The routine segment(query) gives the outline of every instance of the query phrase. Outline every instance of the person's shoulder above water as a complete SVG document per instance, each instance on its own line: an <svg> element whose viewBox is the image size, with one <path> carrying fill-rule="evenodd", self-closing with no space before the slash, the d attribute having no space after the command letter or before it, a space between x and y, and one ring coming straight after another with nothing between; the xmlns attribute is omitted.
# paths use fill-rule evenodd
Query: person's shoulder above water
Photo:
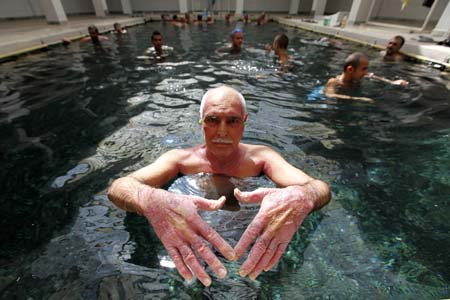
<svg viewBox="0 0 450 300"><path fill-rule="evenodd" d="M393 61L400 62L405 60L405 55L400 52L400 50L403 46L405 43L405 38L402 36L399 35L395 36L389 40L385 50L381 51L380 50L380 55L384 61Z"/></svg>
<svg viewBox="0 0 450 300"><path fill-rule="evenodd" d="M97 43L104 40L108 40L108 37L104 36L100 34L98 28L94 25L90 25L88 28L88 30L89 36L84 38L79 41L83 42L92 41L93 43Z"/></svg>

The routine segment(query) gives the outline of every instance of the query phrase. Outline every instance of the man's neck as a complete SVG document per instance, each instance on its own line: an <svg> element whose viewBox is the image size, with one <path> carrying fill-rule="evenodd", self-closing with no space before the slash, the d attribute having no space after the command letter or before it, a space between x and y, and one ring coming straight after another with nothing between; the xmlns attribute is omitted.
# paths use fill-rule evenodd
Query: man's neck
<svg viewBox="0 0 450 300"><path fill-rule="evenodd" d="M240 152L239 147L238 149L229 155L227 156L218 156L213 153L208 151L208 149L206 149L206 158L210 164L211 167L214 172L226 173L226 172L230 171L237 166L238 166L240 156Z"/></svg>

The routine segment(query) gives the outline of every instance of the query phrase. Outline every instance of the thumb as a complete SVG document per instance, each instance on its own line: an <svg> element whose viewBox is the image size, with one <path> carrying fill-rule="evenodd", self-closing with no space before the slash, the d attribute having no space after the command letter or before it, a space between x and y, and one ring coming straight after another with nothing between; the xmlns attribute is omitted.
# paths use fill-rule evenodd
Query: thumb
<svg viewBox="0 0 450 300"><path fill-rule="evenodd" d="M197 209L209 211L213 211L218 210L224 205L226 201L226 197L225 196L221 196L218 200L211 200L200 197L196 197L192 200L197 207Z"/></svg>
<svg viewBox="0 0 450 300"><path fill-rule="evenodd" d="M257 190L249 192L244 192L240 191L237 187L234 190L234 195L239 202L246 203L260 203L264 198L266 196L272 192L272 188L258 188Z"/></svg>

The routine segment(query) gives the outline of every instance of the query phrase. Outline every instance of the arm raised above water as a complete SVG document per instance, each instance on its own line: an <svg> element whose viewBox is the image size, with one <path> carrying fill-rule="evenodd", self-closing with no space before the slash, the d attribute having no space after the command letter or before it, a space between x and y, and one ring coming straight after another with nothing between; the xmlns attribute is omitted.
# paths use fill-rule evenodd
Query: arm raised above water
<svg viewBox="0 0 450 300"><path fill-rule="evenodd" d="M219 210L225 202L225 197L221 197L218 201L192 196L175 194L159 188L170 180L176 177L179 171L179 161L185 158L186 150L172 150L163 155L150 165L139 170L125 177L119 178L113 182L108 191L108 198L122 209L132 212L136 212L146 217L171 257L180 274L187 280L192 280L194 275L206 286L211 285L211 279L198 259L197 254L203 259L220 278L225 277L227 273L225 268L205 242L208 241L228 259L235 259L233 248L221 238L219 234L210 227L198 214L197 210Z"/></svg>
<svg viewBox="0 0 450 300"><path fill-rule="evenodd" d="M267 147L262 147L258 154L265 162L264 173L282 188L261 188L251 192L242 192L235 188L235 196L242 203L261 203L260 210L246 230L235 248L236 254L239 257L243 255L252 242L256 240L246 260L240 268L240 275L244 277L248 275L254 280L263 270L268 271L277 263L293 236L309 213L326 205L330 199L330 189L326 183L314 179L285 161L278 153Z"/></svg>

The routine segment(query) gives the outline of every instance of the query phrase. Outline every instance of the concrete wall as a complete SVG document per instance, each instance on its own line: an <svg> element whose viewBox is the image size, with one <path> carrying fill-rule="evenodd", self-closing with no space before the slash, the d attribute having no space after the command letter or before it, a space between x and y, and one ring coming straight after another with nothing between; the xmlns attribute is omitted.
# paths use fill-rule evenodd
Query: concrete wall
<svg viewBox="0 0 450 300"><path fill-rule="evenodd" d="M325 14L333 14L339 11L343 11L350 12L353 0L328 0L325 9Z"/></svg>
<svg viewBox="0 0 450 300"><path fill-rule="evenodd" d="M121 1L119 0L107 0L107 5L109 12L114 13L122 13L122 8Z"/></svg>
<svg viewBox="0 0 450 300"><path fill-rule="evenodd" d="M61 3L63 7L66 14L66 15L75 14L85 14L89 13L90 14L95 14L95 11L93 5L92 0L75 0L77 1L71 0L61 0Z"/></svg>
<svg viewBox="0 0 450 300"><path fill-rule="evenodd" d="M287 13L289 10L290 4L290 0L244 0L244 11L249 12L255 11L258 12L263 11L270 12L274 12Z"/></svg>
<svg viewBox="0 0 450 300"><path fill-rule="evenodd" d="M177 0L130 0L132 9L133 9L133 12L138 12L142 11L149 12L172 11L174 12L179 11L179 1ZM189 6L189 2L188 0L188 4Z"/></svg>
<svg viewBox="0 0 450 300"><path fill-rule="evenodd" d="M0 0L0 18L13 18L32 17L43 16L43 13L40 7L40 1L18 0Z"/></svg>
<svg viewBox="0 0 450 300"><path fill-rule="evenodd" d="M423 0L410 0L408 4L402 12L401 9L402 4L401 1L385 0L377 0L372 13L371 19L377 18L384 19L415 20L425 20L430 8L422 6ZM430 20L437 21L440 17L445 8L448 3L448 0L435 0L439 1L436 6L435 11Z"/></svg>

